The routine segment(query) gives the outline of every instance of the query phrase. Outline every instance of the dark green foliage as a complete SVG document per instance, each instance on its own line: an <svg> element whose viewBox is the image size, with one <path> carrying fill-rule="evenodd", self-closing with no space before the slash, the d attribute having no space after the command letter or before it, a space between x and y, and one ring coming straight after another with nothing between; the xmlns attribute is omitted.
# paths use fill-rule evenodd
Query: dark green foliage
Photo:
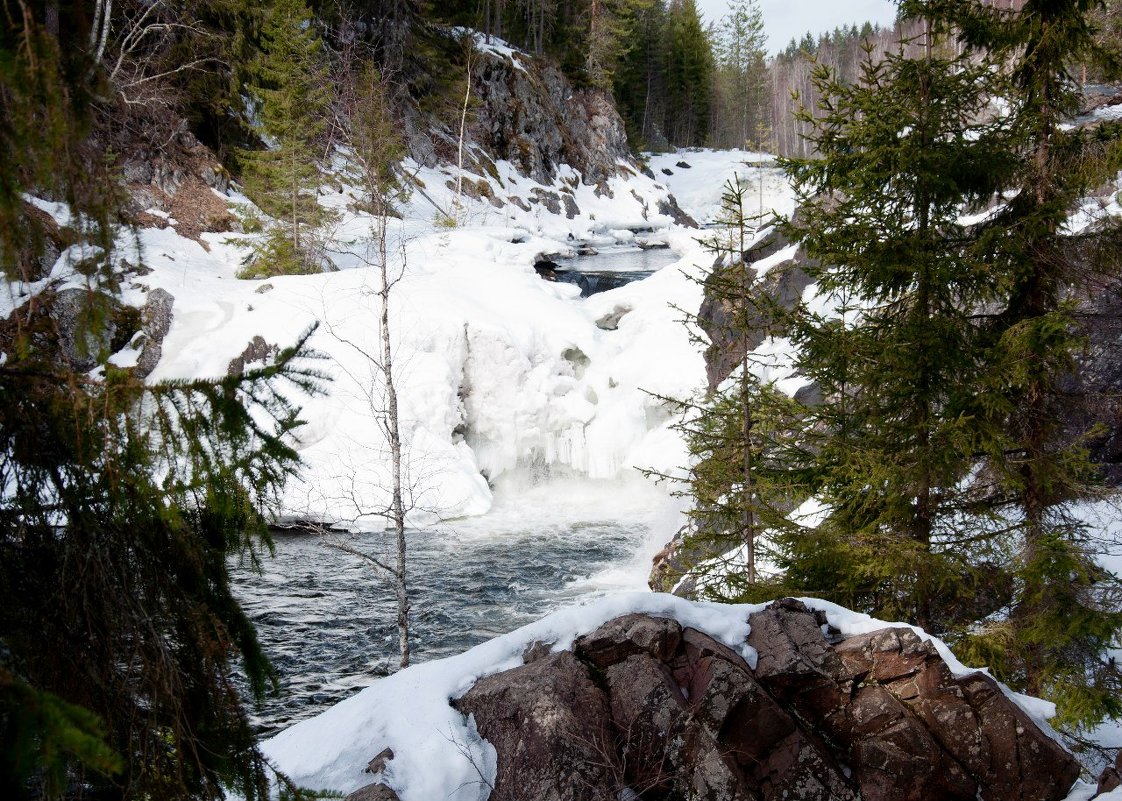
<svg viewBox="0 0 1122 801"><path fill-rule="evenodd" d="M252 559L270 544L261 511L297 462L285 438L298 424L294 409L278 390L277 381L291 380L300 392L314 389L315 374L295 364L303 343L281 355L275 365L217 382L195 381L148 387L130 374L112 371L104 382L74 375L39 348L6 363L0 373L0 479L9 491L3 500L0 569L0 668L25 695L46 709L80 707L96 715L122 770L101 773L114 766L97 747L93 716L72 715L42 733L54 739L39 740L47 773L57 772L58 749L72 757L70 779L110 788L120 797L221 797L220 781L251 799L267 795L266 772L230 671L237 658L258 696L272 686L272 673L249 622L230 592L227 558L240 552ZM16 742L29 736L25 709L2 725ZM70 706L49 706L56 696ZM82 764L93 773L75 772Z"/></svg>
<svg viewBox="0 0 1122 801"><path fill-rule="evenodd" d="M81 16L67 18L57 34L40 6L6 3L0 55L0 148L0 207L5 269L12 278L27 277L20 266L42 258L45 236L24 236L36 226L62 246L80 240L96 255L78 267L92 287L79 309L62 309L61 295L48 287L28 297L0 327L0 742L0 792L6 798L221 798L228 789L250 799L268 796L267 770L231 674L240 666L256 695L272 688L272 671L230 587L227 560L238 553L251 561L270 546L263 514L298 460L289 442L299 422L290 398L314 390L319 377L303 363L305 337L268 367L221 379L147 385L132 372L103 365L103 375L72 367L74 358L103 358L100 333L110 315L121 325L134 328L137 316L121 313L111 270L120 196L96 166L108 160L88 132L101 85L98 66L89 57ZM22 200L24 193L52 196L70 203L72 226L61 231ZM93 344L77 355L63 347L67 335Z"/></svg>
<svg viewBox="0 0 1122 801"><path fill-rule="evenodd" d="M719 600L758 601L784 594L784 576L774 570L779 544L793 526L787 515L806 481L807 454L801 450L798 434L803 424L804 409L760 376L770 365L750 351L746 334L752 326L768 320L774 326L781 315L768 298L761 279L747 261L746 247L766 221L747 216L751 187L737 177L727 183L722 196L722 227L706 244L720 259L703 280L708 302L716 306L739 337L738 363L721 387L693 402L677 404L685 414L679 428L694 459L685 478L692 501L686 549L712 556L696 571L700 595Z"/></svg>
<svg viewBox="0 0 1122 801"><path fill-rule="evenodd" d="M633 34L626 49L620 54L616 71L613 77L613 92L620 114L624 121L630 143L637 149L664 149L668 147L665 124L666 39L668 34L668 19L664 1L653 0L637 10L632 30Z"/></svg>
<svg viewBox="0 0 1122 801"><path fill-rule="evenodd" d="M1004 513L1016 522L1016 596L1007 618L978 632L966 645L980 653L1001 650L997 674L1015 686L1057 700L1064 723L1082 724L1122 712L1122 672L1103 658L1104 648L1117 645L1122 625L1119 579L1094 565L1091 533L1075 518L1075 504L1097 497L1098 480L1086 448L1089 432L1071 432L1064 428L1074 409L1067 378L1079 368L1085 346L1081 323L1070 294L1085 286L1091 276L1116 270L1120 227L1111 221L1071 236L1065 230L1069 216L1089 190L1117 175L1122 143L1115 126L1068 130L1063 123L1077 112L1082 98L1070 70L1079 63L1096 63L1109 72L1116 69L1115 57L1097 44L1092 15L1104 6L1095 0L1058 3L1028 0L1019 12L1003 12L942 0L931 4L938 23L961 25L967 43L1007 62L1010 76L1010 145L1017 166L1009 180L1010 200L976 231L976 242L1003 293L997 313L985 321L985 411L998 435L985 444L986 466L1002 496Z"/></svg>
<svg viewBox="0 0 1122 801"><path fill-rule="evenodd" d="M322 45L311 13L301 0L283 0L272 5L262 28L261 54L254 66L257 127L267 146L265 150L243 151L240 156L247 193L264 211L278 220L278 229L266 241L250 274L254 276L315 271L317 267L309 249L306 232L325 221L327 215L318 203L316 193L320 180L317 147L325 130L329 112L327 72Z"/></svg>
<svg viewBox="0 0 1122 801"><path fill-rule="evenodd" d="M52 233L44 215L31 214L22 194L33 185L43 194L69 203L81 225L83 237L106 250L113 235L110 221L118 200L116 188L106 180L100 155L85 142L92 116L91 106L102 87L96 73L82 57L81 31L66 25L57 36L47 32L41 20L14 0L4 0L0 17L0 270L11 280L34 280L40 277L32 264Z"/></svg>
<svg viewBox="0 0 1122 801"><path fill-rule="evenodd" d="M709 132L709 119L714 65L711 43L701 23L694 0L672 0L668 13L668 33L666 79L666 129L670 142L680 146L697 146L705 143Z"/></svg>
<svg viewBox="0 0 1122 801"><path fill-rule="evenodd" d="M764 25L761 9L755 0L735 0L730 6L729 12L716 29L714 45L716 60L710 145L715 146L764 150L770 126L771 89L766 60Z"/></svg>
<svg viewBox="0 0 1122 801"><path fill-rule="evenodd" d="M968 503L959 484L971 466L975 435L971 400L980 379L970 313L988 298L992 286L986 265L961 249L966 233L959 222L961 209L988 198L999 185L1009 164L999 124L976 123L993 88L989 65L932 56L917 59L892 54L882 61L866 60L860 83L846 86L825 69L815 75L822 98L813 141L821 158L786 164L803 204L798 221L787 229L821 266L812 272L820 290L843 300L829 315L807 314L795 327L795 339L801 346L800 370L819 385L828 401L814 411L816 431L826 434L817 447L821 497L832 509L821 529L842 545L832 586L844 588L849 597L873 600L875 612L945 631L951 626L940 606L969 576L969 568L954 550L942 547Z"/></svg>

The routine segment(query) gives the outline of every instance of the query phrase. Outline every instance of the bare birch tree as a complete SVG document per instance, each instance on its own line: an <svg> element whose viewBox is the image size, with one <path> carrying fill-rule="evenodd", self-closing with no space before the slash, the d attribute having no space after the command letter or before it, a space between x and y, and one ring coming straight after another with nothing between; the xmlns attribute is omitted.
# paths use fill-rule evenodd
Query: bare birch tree
<svg viewBox="0 0 1122 801"><path fill-rule="evenodd" d="M394 350L390 310L392 293L404 270L404 257L400 269L392 269L388 228L397 187L394 168L403 150L393 117L386 80L369 64L355 78L350 58L345 58L340 76L337 129L341 144L345 147L372 219L364 250L349 252L363 261L372 273L373 284L368 293L378 301L377 345L374 349L347 337L328 325L328 330L340 341L356 351L372 369L368 382L361 376L350 376L361 386L366 386L368 404L387 443L390 462L389 503L383 508L371 510L357 492L352 497L358 517L383 517L393 538L393 557L387 560L358 546L346 536L323 534L326 545L359 557L392 584L396 600L400 668L409 666L411 654L409 614L411 608L407 571L406 515L413 507L412 496L404 476L406 470L394 367ZM374 384L380 381L382 394Z"/></svg>

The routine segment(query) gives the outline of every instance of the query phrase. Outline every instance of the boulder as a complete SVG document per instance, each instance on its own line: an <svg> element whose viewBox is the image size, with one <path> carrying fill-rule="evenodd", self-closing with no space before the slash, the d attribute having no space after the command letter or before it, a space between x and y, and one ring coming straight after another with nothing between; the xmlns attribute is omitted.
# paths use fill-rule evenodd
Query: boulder
<svg viewBox="0 0 1122 801"><path fill-rule="evenodd" d="M1122 786L1122 751L1119 751L1113 764L1104 768L1099 777L1098 781L1097 792L1100 794L1108 793Z"/></svg>
<svg viewBox="0 0 1122 801"><path fill-rule="evenodd" d="M1080 773L1078 763L1006 696L992 679L979 672L956 678L930 642L924 641L911 629L893 628L853 637L831 647L816 616L797 601L786 600L750 617L749 643L760 652L756 673L762 683L803 718L849 748L856 778L865 799L952 798L992 800L1063 798Z"/></svg>
<svg viewBox="0 0 1122 801"><path fill-rule="evenodd" d="M136 368L139 377L146 377L154 370L162 355L162 343L170 329L173 313L174 297L163 288L156 288L149 292L147 299L141 310L141 329L144 335L144 341Z"/></svg>
<svg viewBox="0 0 1122 801"><path fill-rule="evenodd" d="M592 680L589 669L570 652L564 651L545 656L515 669L479 680L454 706L466 715L473 715L480 735L494 746L499 755L496 780L489 801L514 801L519 798L540 801L615 801L620 768L614 752L608 701L604 693Z"/></svg>
<svg viewBox="0 0 1122 801"><path fill-rule="evenodd" d="M400 801L399 797L393 789L381 783L373 783L364 786L346 796L344 801Z"/></svg>
<svg viewBox="0 0 1122 801"><path fill-rule="evenodd" d="M1063 798L1078 775L1078 764L983 674L955 676L932 645L909 628L889 628L841 640L822 615L789 598L751 615L748 643L758 652L755 667L727 646L673 620L641 614L624 615L575 640L572 651L551 652L545 644L529 649L524 666L482 679L455 704L496 749L499 765L491 801L649 798L709 801L1057 801Z"/></svg>

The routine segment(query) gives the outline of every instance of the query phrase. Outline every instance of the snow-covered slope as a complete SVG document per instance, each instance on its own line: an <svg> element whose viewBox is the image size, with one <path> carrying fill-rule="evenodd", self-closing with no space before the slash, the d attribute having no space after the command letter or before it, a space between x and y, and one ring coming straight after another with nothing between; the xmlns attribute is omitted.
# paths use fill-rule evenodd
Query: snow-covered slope
<svg viewBox="0 0 1122 801"><path fill-rule="evenodd" d="M456 169L407 167L417 186L388 227L390 275L400 278L391 295L391 322L414 523L486 512L492 503L489 482L517 469L557 470L606 479L636 467L672 470L687 458L658 396L686 397L703 383L703 360L681 322L681 309L697 309L702 294L693 277L713 259L697 241L698 231L671 225L666 187L632 170L598 188L585 185L563 168L555 186L542 186L499 163L496 177L472 177L475 197L455 193ZM142 263L151 272L130 276L124 299L139 306L156 287L174 295L172 322L151 380L224 375L235 358L259 358L263 349L290 345L306 328L319 324L309 344L326 358L315 365L332 378L323 395L300 399L306 424L297 443L304 465L300 480L288 484L282 516L320 519L351 526L380 528L388 481L388 455L380 424L384 382L370 354L379 354L377 272L371 268L370 240L378 221L352 207L356 195L344 185L320 200L340 213L326 247L339 272L248 281L236 278L253 240L248 234L203 234L200 242L179 236L173 228L143 230L121 237L119 256L131 264ZM532 267L543 254L571 254L577 243L634 245L636 239L666 242L681 259L648 279L582 301L575 286L542 281ZM549 193L573 199L554 213ZM607 316L620 318L613 331L596 325ZM740 155L707 157L734 166ZM230 196L234 208L250 206L245 197ZM54 276L63 273L69 253L62 256Z"/></svg>

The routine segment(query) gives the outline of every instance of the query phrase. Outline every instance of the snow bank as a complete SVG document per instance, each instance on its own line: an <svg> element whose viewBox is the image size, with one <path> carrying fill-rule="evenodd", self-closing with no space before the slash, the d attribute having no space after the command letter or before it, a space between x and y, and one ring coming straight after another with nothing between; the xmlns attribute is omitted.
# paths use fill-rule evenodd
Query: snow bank
<svg viewBox="0 0 1122 801"><path fill-rule="evenodd" d="M722 196L726 182L737 176L749 191L745 194L746 212L749 216L768 215L772 210L784 216L794 212L794 194L782 170L774 165L774 155L740 150L685 149L667 153L645 154L647 165L659 181L666 185L684 210L700 223L713 222L720 217Z"/></svg>

